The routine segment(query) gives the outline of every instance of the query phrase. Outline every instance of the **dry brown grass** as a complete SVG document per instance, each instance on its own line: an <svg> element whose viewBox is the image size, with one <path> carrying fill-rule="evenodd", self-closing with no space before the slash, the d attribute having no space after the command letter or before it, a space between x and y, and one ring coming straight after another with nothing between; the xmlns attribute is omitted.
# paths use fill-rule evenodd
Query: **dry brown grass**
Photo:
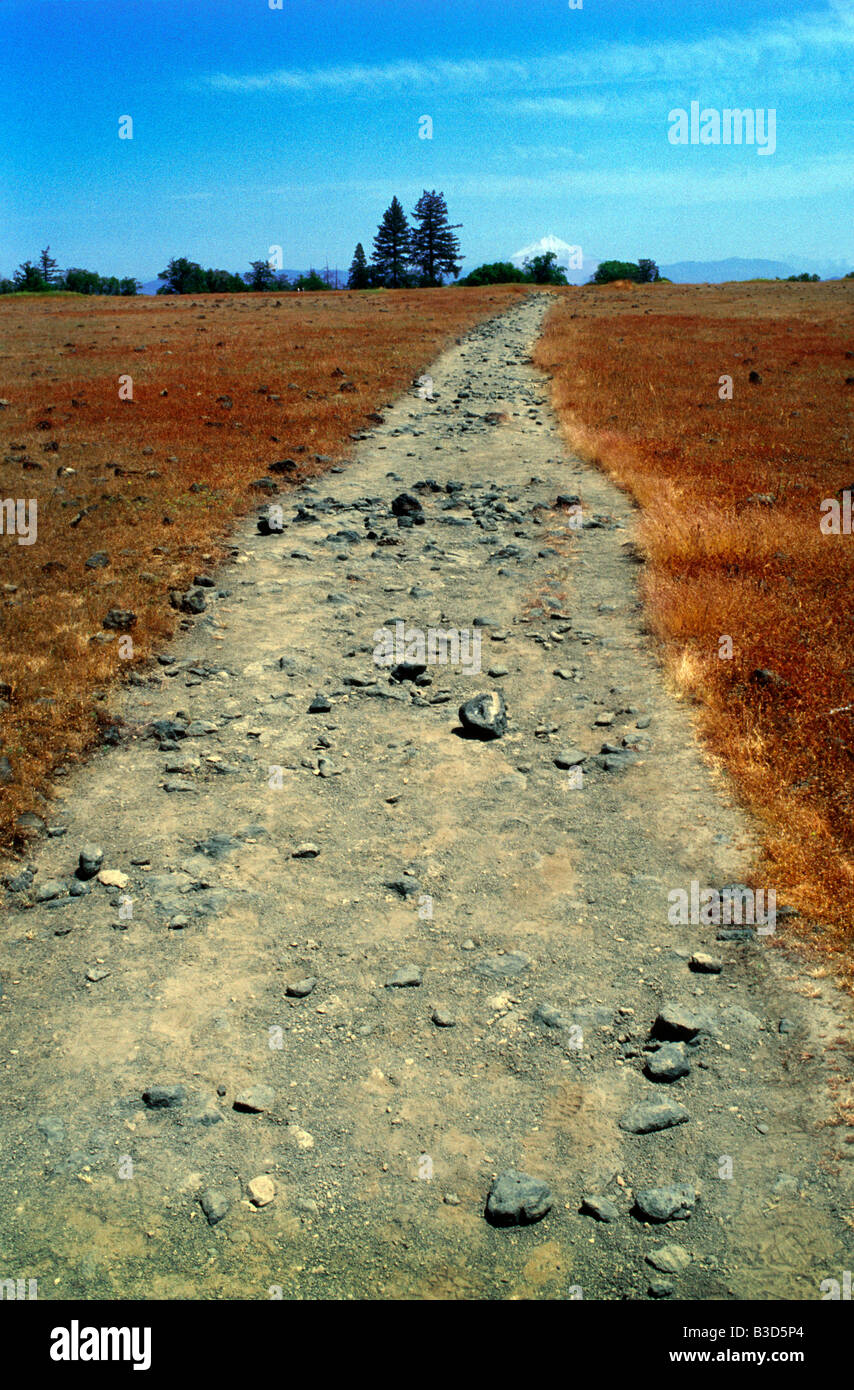
<svg viewBox="0 0 854 1390"><path fill-rule="evenodd" d="M537 351L538 363L553 374L554 400L571 444L633 495L642 508L641 540L648 559L643 585L650 625L664 644L669 668L679 688L695 699L709 748L727 762L748 803L765 821L763 880L803 913L794 928L808 947L833 954L835 965L852 977L851 941L854 934L854 623L854 536L821 534L819 503L854 483L851 455L851 407L854 391L854 282L817 285L635 286L630 300L591 288L562 291ZM719 377L734 377L734 400L719 400ZM723 635L733 638L733 659L718 656ZM773 494L773 505L748 500L755 494ZM761 670L781 678L763 684Z"/></svg>
<svg viewBox="0 0 854 1390"><path fill-rule="evenodd" d="M291 456L305 479L330 466L315 455L345 458L351 434L371 425L371 415L410 383L455 335L513 302L528 286L484 289L115 300L48 296L0 301L0 396L11 403L0 411L0 498L37 499L39 535L34 546L20 545L14 535L0 535L0 682L12 688L0 702L0 747L11 763L14 780L0 787L0 847L22 839L14 828L22 811L47 816L50 780L97 741L107 687L163 645L180 621L167 596L223 557L233 521L266 499L250 486L277 461ZM135 611L132 662L120 659L117 642L91 641L112 607ZM95 551L108 551L108 568L87 570L84 562ZM119 376L133 377L133 401L119 400Z"/></svg>

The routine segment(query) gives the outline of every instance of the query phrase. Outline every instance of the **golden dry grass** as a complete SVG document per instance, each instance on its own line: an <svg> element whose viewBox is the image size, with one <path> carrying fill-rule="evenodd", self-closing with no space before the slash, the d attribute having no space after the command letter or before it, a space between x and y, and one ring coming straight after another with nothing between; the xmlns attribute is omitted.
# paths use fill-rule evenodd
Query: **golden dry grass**
<svg viewBox="0 0 854 1390"><path fill-rule="evenodd" d="M697 702L701 728L711 750L727 762L748 804L764 821L764 880L803 914L795 926L806 946L833 954L835 965L852 977L851 941L854 934L854 641L854 535L822 535L820 503L854 484L850 444L854 390L854 281L818 285L634 286L629 296L591 288L562 291L537 350L537 361L553 375L553 398L570 443L633 495L642 509L640 538L648 561L643 586L651 628L663 643L669 669L678 687ZM719 399L719 377L733 377L734 398ZM720 656L724 636L732 637L732 660Z"/></svg>
<svg viewBox="0 0 854 1390"><path fill-rule="evenodd" d="M347 454L351 433L370 427L372 414L405 388L457 334L507 307L530 287L482 289L135 299L47 296L0 301L0 396L11 403L0 410L0 499L37 499L38 535L34 545L19 545L16 535L0 535L0 688L0 749L11 763L13 780L0 786L0 846L22 840L15 823L25 810L48 817L50 779L96 742L108 687L164 644L179 622L168 595L223 558L233 521L266 499L250 486L276 461L293 457L303 478L315 475ZM133 610L133 661L121 660L118 643L93 641L109 608ZM107 568L86 569L86 558L101 550L110 554ZM119 377L133 377L133 401L119 399Z"/></svg>

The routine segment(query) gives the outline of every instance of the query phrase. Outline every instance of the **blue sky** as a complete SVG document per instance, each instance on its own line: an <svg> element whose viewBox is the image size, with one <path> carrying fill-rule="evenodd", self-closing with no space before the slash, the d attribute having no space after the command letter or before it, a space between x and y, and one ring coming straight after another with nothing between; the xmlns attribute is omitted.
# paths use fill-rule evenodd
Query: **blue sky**
<svg viewBox="0 0 854 1390"><path fill-rule="evenodd" d="M409 212L424 187L444 190L469 268L484 260L503 259L549 232L583 248L586 257L671 261L746 256L795 261L799 267L854 266L854 122L851 109L854 0L584 0L581 10L557 0L288 0L277 11L265 0L2 0L0 24L0 275L48 243L61 264L150 279L175 255L239 271L280 244L286 267L348 266L358 239L369 249L381 214L395 193ZM777 149L769 158L746 146L672 146L667 113L694 100L707 107L773 108L777 113ZM133 117L133 140L118 139L119 116ZM419 117L433 118L433 140L419 139Z"/></svg>

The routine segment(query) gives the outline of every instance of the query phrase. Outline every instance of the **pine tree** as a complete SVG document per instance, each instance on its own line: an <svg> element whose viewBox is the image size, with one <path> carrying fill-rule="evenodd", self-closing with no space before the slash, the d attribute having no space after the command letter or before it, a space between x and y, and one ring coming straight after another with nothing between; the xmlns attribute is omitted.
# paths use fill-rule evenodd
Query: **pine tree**
<svg viewBox="0 0 854 1390"><path fill-rule="evenodd" d="M396 195L385 213L374 240L373 255L374 264L384 283L393 289L406 283L407 277L406 270L410 260L411 232L405 213Z"/></svg>
<svg viewBox="0 0 854 1390"><path fill-rule="evenodd" d="M40 272L45 283L49 286L58 278L58 262L49 255L49 246L40 252L38 264Z"/></svg>
<svg viewBox="0 0 854 1390"><path fill-rule="evenodd" d="M348 276L348 288L358 290L368 288L370 284L370 277L366 257L362 243L358 243L353 257Z"/></svg>
<svg viewBox="0 0 854 1390"><path fill-rule="evenodd" d="M460 269L459 243L453 232L462 224L449 224L447 206L442 192L424 190L415 208L413 217L416 224L413 229L411 260L419 269L423 283L430 285L440 285L445 274L457 276Z"/></svg>

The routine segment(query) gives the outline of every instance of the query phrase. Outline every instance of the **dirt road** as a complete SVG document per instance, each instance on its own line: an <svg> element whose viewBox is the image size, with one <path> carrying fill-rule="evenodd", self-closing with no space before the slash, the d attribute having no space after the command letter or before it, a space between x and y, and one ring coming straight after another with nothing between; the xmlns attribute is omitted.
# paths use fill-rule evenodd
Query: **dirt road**
<svg viewBox="0 0 854 1390"><path fill-rule="evenodd" d="M0 1095L0 1278L38 1278L39 1297L296 1298L820 1299L820 1284L852 1268L852 1143L838 1116L849 1009L778 950L778 935L670 922L672 894L740 882L750 872L755 842L722 777L701 759L687 709L666 692L638 607L630 504L599 475L566 455L541 379L528 362L548 301L538 295L464 338L326 480L280 496L284 529L238 535L233 564L198 588L206 606L154 672L121 695L118 741L65 781L51 829L26 863L11 866L0 949L2 1084ZM501 1228L484 1217L492 1180L511 1169L547 1185L543 1220ZM461 736L458 707L486 691L504 694L508 728L492 739ZM103 876L74 881L83 846L98 846L85 871ZM381 665L386 628L398 680Z"/></svg>

